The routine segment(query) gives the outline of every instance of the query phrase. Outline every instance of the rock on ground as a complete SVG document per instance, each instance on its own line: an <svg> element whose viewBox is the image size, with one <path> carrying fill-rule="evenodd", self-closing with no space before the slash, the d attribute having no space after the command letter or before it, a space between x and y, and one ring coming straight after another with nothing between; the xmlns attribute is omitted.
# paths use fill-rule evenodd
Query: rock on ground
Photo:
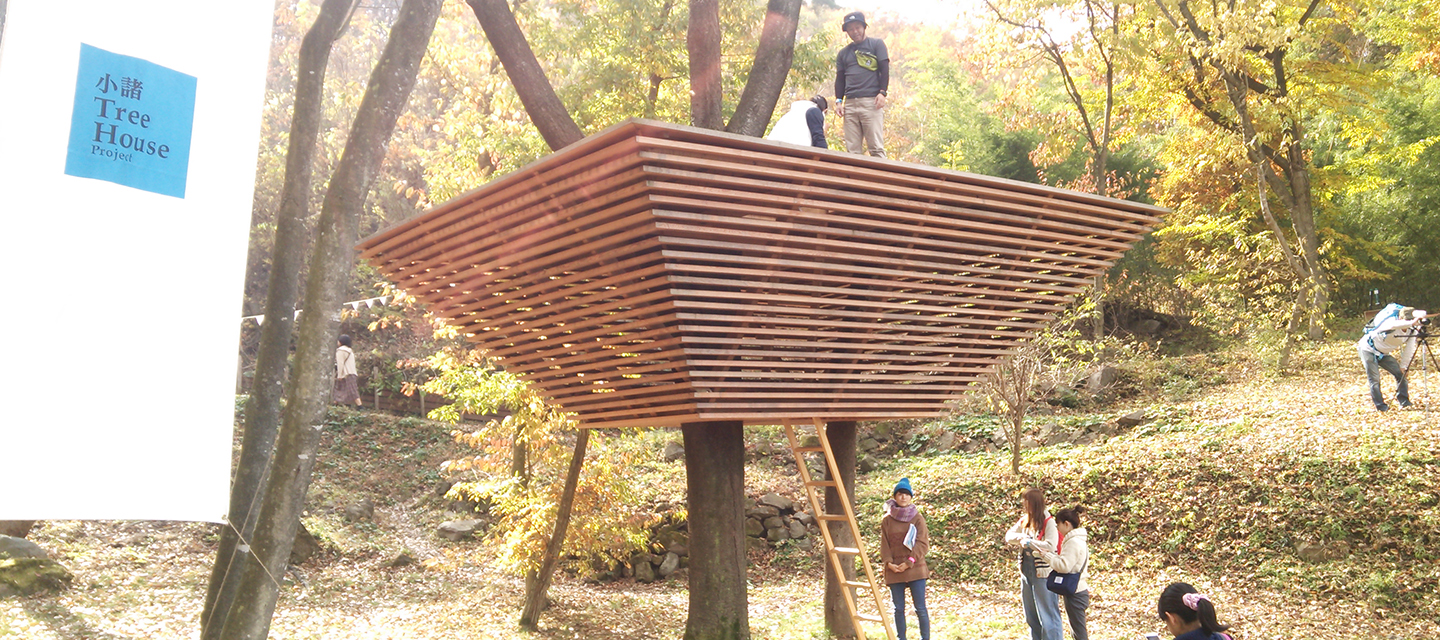
<svg viewBox="0 0 1440 640"><path fill-rule="evenodd" d="M69 571L54 561L47 558L24 557L0 559L0 598L38 593L44 591L58 591L67 588L73 579Z"/></svg>

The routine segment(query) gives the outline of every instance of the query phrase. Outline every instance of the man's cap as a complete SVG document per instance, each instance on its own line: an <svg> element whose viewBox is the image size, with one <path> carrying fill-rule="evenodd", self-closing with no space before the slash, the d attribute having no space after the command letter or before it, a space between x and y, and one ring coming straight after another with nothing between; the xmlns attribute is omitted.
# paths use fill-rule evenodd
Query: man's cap
<svg viewBox="0 0 1440 640"><path fill-rule="evenodd" d="M816 96L812 97L811 101L816 104L816 106L822 110L826 110L828 107L828 101L824 96Z"/></svg>
<svg viewBox="0 0 1440 640"><path fill-rule="evenodd" d="M865 20L865 18L862 12L857 11L847 14L844 18L842 24L842 31L848 27L853 22L858 22L863 26L868 26Z"/></svg>

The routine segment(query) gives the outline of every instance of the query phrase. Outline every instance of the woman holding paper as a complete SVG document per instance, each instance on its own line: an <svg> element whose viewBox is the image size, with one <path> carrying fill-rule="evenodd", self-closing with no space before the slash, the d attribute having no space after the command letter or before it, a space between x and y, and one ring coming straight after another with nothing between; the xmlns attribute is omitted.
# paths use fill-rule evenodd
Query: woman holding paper
<svg viewBox="0 0 1440 640"><path fill-rule="evenodd" d="M925 600L925 588L929 573L925 558L928 547L928 533L924 518L913 503L913 492L908 478L902 478L892 492L892 498L885 503L886 512L881 523L881 540L880 547L885 580L890 589L894 605L897 636L900 640L905 640L906 634L904 613L905 589L909 589L915 610L922 640L930 640L929 618Z"/></svg>

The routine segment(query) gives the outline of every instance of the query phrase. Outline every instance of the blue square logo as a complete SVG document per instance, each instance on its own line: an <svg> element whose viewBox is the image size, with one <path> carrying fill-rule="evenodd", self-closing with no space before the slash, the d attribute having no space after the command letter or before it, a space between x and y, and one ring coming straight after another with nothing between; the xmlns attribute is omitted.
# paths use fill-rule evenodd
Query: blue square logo
<svg viewBox="0 0 1440 640"><path fill-rule="evenodd" d="M103 180L155 193L181 198L185 197L196 95L196 78L138 58L113 53L82 43L65 171L67 175Z"/></svg>

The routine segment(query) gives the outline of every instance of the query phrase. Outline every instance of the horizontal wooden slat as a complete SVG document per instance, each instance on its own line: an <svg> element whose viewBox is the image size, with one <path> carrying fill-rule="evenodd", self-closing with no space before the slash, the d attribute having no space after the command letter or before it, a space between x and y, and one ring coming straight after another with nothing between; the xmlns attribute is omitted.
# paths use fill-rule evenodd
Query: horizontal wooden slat
<svg viewBox="0 0 1440 640"><path fill-rule="evenodd" d="M937 226L934 218L918 214L898 216L891 210L865 207L865 211L880 214L876 219L862 218L869 224L853 225L854 217L832 214L827 211L862 208L830 206L822 210L802 205L798 211L788 211L772 206L728 204L722 210L728 216L750 216L749 220L738 220L738 224L757 227L792 227L798 230L824 231L858 237L874 236L884 238L896 231L911 232L922 227L925 233L908 239L912 242L958 248L969 251L996 252L1021 256L1033 255L1067 257L1076 264L1101 264L1097 259L1080 257L1076 254L1094 255L1112 259L1119 257L1127 247L1124 243L1087 237L1084 243L1077 243L1075 237L1059 233L1031 230L1022 236L1009 229L1009 235L1001 235L1006 230L1002 225L970 223L959 226ZM667 210L714 209L715 203L711 199L652 196L650 202ZM731 194L731 190L692 190L698 196ZM805 224L788 224L778 221L781 216L786 220ZM1108 246L1109 252L1088 245ZM1070 244L1053 240L1064 237ZM649 183L657 187L665 183Z"/></svg>
<svg viewBox="0 0 1440 640"><path fill-rule="evenodd" d="M1100 217L1117 212L1081 203L1069 203L1069 207L1050 199L1039 197L1021 199L1001 197L986 198L1000 193L989 189L980 189L961 196L942 188L950 184L924 180L913 181L934 190L908 184L903 180L867 180L862 177L799 172L780 169L763 170L765 177L780 181L823 183L835 188L834 195L854 200L869 199L886 196L914 200L945 200L976 208L1009 209L1028 215L1032 221L1062 220L1073 223L1115 227L1123 231L1142 231L1144 222L1122 213L1119 220ZM727 172L740 173L762 173L752 165L724 161L709 157L699 157L656 151L644 151L639 154L642 159L651 160L650 167L657 165L684 166L694 169L700 175L684 175L689 180L717 180ZM648 168L652 173L660 173L655 168Z"/></svg>

